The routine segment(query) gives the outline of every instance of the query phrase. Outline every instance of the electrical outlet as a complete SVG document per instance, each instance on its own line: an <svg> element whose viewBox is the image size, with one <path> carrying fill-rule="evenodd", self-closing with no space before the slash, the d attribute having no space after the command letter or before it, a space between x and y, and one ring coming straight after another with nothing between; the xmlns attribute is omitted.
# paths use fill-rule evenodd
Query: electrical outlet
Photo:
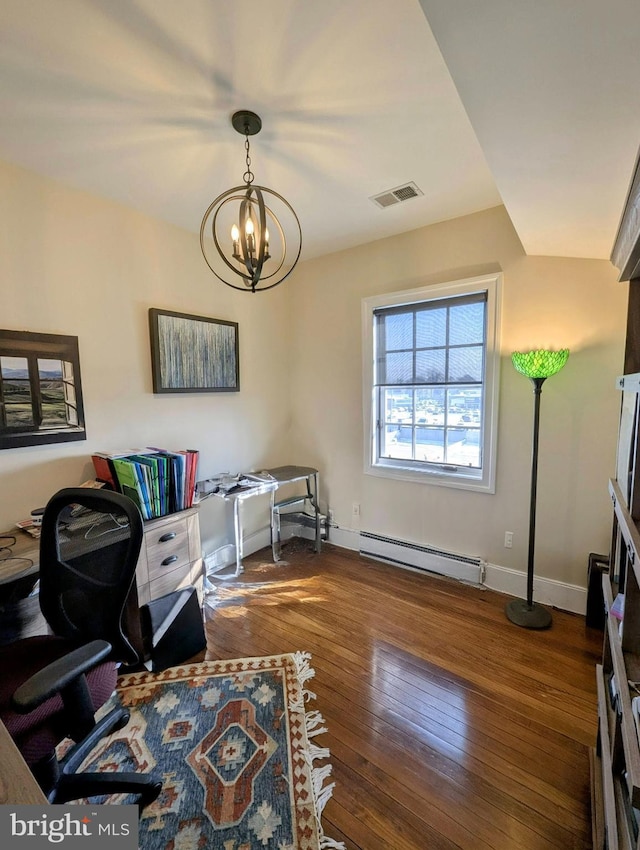
<svg viewBox="0 0 640 850"><path fill-rule="evenodd" d="M328 521L330 525L334 525L335 524L334 513L333 509L329 509L327 515Z"/></svg>
<svg viewBox="0 0 640 850"><path fill-rule="evenodd" d="M360 504L358 503L353 503L352 506L352 515L355 519L360 517Z"/></svg>
<svg viewBox="0 0 640 850"><path fill-rule="evenodd" d="M512 548L513 544L513 532L507 531L505 532L504 541L504 547L507 548Z"/></svg>

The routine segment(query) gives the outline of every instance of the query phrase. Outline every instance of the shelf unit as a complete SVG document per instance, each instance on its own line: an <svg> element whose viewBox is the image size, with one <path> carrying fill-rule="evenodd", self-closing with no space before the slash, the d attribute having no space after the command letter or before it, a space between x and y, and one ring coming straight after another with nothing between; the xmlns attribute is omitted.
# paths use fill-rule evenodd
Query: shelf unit
<svg viewBox="0 0 640 850"><path fill-rule="evenodd" d="M613 516L609 574L603 574L603 595L606 614L602 663L596 666L598 705L598 731L596 747L592 754L592 810L593 842L595 850L640 850L640 746L639 731L632 709L632 699L640 694L631 683L640 683L640 408L640 373L617 378L617 385L623 392L616 469L616 477L608 483L613 506ZM621 621L611 610L617 594L624 593L624 614Z"/></svg>

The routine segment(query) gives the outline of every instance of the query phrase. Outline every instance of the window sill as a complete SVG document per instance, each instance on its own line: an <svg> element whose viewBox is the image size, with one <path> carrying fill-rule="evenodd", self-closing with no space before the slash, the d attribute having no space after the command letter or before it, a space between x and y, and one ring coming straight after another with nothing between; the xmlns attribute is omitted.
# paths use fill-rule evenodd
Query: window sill
<svg viewBox="0 0 640 850"><path fill-rule="evenodd" d="M456 489L462 489L471 491L491 494L495 494L495 482L487 481L480 478L445 472L425 471L402 466L382 464L370 465L364 469L365 474L377 477L399 480L428 485L441 486Z"/></svg>

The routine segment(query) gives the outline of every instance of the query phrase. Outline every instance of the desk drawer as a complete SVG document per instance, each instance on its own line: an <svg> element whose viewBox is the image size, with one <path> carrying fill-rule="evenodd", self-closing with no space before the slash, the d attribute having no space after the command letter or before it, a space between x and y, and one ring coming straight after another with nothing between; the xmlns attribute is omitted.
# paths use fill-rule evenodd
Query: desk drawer
<svg viewBox="0 0 640 850"><path fill-rule="evenodd" d="M200 577L201 573L201 561L194 564L187 564L174 569L168 569L153 580L150 584L150 598L155 599L180 588L194 585L199 591L201 587Z"/></svg>
<svg viewBox="0 0 640 850"><path fill-rule="evenodd" d="M163 523L160 528L149 530L145 535L145 542L149 581L151 582L167 571L171 571L189 564L190 560L189 538L187 523L184 517L171 522Z"/></svg>

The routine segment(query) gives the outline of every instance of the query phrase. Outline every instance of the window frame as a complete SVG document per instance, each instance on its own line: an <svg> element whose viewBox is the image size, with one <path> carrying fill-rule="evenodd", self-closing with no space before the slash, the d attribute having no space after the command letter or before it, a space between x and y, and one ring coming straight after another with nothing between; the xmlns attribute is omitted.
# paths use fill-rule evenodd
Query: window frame
<svg viewBox="0 0 640 850"><path fill-rule="evenodd" d="M364 470L364 474L495 494L500 364L500 330L502 273L490 274L418 287L414 289L367 297L362 300L363 350ZM444 463L440 468L430 465L420 466L421 461L384 458L378 458L377 397L380 388L375 384L376 332L376 310L454 298L476 293L486 293L486 333L483 384L482 465L481 470L458 467L450 472Z"/></svg>
<svg viewBox="0 0 640 850"><path fill-rule="evenodd" d="M12 357L27 360L28 377L14 379L29 384L33 423L22 427L13 427L6 424L5 412L4 379L0 370L0 450L21 447L82 440L86 440L78 345L78 338L73 336L5 330L0 330L0 357ZM67 425L48 425L43 419L43 394L38 367L38 360L60 360L62 370L61 384L64 397Z"/></svg>

